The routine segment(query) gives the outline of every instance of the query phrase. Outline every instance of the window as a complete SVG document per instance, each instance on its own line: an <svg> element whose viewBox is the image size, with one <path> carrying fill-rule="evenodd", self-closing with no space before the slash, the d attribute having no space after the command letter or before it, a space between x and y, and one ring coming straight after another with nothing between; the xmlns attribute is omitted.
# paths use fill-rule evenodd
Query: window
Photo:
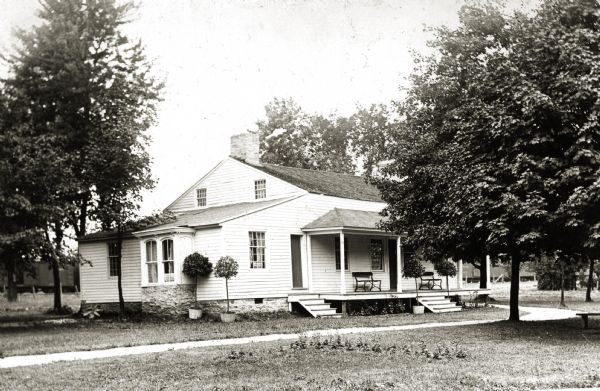
<svg viewBox="0 0 600 391"><path fill-rule="evenodd" d="M147 273L148 283L158 283L158 276L157 253L157 246L156 241L153 240L146 242L146 259Z"/></svg>
<svg viewBox="0 0 600 391"><path fill-rule="evenodd" d="M265 269L265 232L249 232L250 248L250 269Z"/></svg>
<svg viewBox="0 0 600 391"><path fill-rule="evenodd" d="M261 199L266 198L266 182L265 178L260 180L255 180L255 199Z"/></svg>
<svg viewBox="0 0 600 391"><path fill-rule="evenodd" d="M384 253L383 240L379 239L371 239L370 245L371 267L372 270L383 270L383 261Z"/></svg>
<svg viewBox="0 0 600 391"><path fill-rule="evenodd" d="M118 242L109 242L108 245L108 256L109 276L114 277L118 276L120 264L119 253Z"/></svg>
<svg viewBox="0 0 600 391"><path fill-rule="evenodd" d="M174 267L174 259L173 244L173 240L169 239L162 240L162 257L164 277L164 282L172 282L175 280Z"/></svg>
<svg viewBox="0 0 600 391"><path fill-rule="evenodd" d="M340 270L340 238L336 236L335 241L335 252L336 266L336 270ZM348 248L348 238L345 238L344 244L345 260L345 269L343 270L349 270L349 264L348 257L349 253Z"/></svg>
<svg viewBox="0 0 600 391"><path fill-rule="evenodd" d="M198 207L202 207L206 206L206 188L199 188L201 189L196 189L196 195L197 205Z"/></svg>

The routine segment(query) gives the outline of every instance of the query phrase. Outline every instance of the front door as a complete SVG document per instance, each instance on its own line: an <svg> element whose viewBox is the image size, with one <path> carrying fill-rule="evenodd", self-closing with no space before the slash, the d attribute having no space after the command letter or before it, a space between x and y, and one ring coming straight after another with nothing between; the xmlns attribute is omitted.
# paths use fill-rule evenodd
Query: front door
<svg viewBox="0 0 600 391"><path fill-rule="evenodd" d="M291 235L291 252L292 268L293 288L303 288L302 272L301 249L301 235Z"/></svg>
<svg viewBox="0 0 600 391"><path fill-rule="evenodd" d="M388 242L389 266L390 286L390 290L396 290L397 286L397 245L396 240L389 239Z"/></svg>

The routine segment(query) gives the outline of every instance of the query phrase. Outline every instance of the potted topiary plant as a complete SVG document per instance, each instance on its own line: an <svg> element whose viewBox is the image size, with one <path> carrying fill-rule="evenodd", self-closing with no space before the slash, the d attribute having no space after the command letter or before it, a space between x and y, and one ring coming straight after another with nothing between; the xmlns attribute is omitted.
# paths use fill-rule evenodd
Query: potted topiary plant
<svg viewBox="0 0 600 391"><path fill-rule="evenodd" d="M226 287L227 313L220 313L221 321L227 323L235 321L235 314L230 311L229 304L228 284L228 280L236 276L238 272L238 263L232 257L228 256L222 256L218 261L215 267L215 276L225 278Z"/></svg>
<svg viewBox="0 0 600 391"><path fill-rule="evenodd" d="M198 307L197 298L197 282L199 277L208 276L213 270L212 264L207 257L197 252L195 252L185 257L183 265L183 273L194 279L194 305L189 310L189 319L199 319L202 315L202 309Z"/></svg>
<svg viewBox="0 0 600 391"><path fill-rule="evenodd" d="M448 260L443 260L435 265L435 269L440 276L446 276L446 284L447 288L448 296L450 296L450 290L448 281L448 277L452 277L456 275L457 271L456 265L452 262Z"/></svg>
<svg viewBox="0 0 600 391"><path fill-rule="evenodd" d="M411 278L415 278L416 295L417 305L412 306L414 314L424 314L424 306L419 305L419 288L417 278L422 277L425 271L424 267L416 257L411 257L405 260L403 272L405 277Z"/></svg>

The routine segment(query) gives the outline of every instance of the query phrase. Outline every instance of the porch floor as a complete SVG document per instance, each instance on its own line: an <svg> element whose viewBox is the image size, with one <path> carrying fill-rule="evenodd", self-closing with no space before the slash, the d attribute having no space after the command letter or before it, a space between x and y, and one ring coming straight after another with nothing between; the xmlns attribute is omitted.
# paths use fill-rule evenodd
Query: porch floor
<svg viewBox="0 0 600 391"><path fill-rule="evenodd" d="M384 291L356 292L353 291L342 294L339 292L311 292L299 289L288 293L288 302L297 302L299 297L306 296L315 296L321 299L335 301L367 300L413 298L417 298L416 290L404 290L400 292L393 290ZM450 289L450 296L454 296L458 295L462 296L475 295L490 295L491 289L471 288ZM448 297L448 291L445 289L437 289L433 290L419 290L419 296L422 297L443 295Z"/></svg>

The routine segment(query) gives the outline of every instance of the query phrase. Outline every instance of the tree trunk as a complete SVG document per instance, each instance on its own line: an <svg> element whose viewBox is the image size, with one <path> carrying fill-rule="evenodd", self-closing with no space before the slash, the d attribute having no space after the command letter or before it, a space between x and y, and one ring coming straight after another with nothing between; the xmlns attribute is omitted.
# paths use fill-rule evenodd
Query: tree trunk
<svg viewBox="0 0 600 391"><path fill-rule="evenodd" d="M122 229L120 224L118 225L117 240L118 261L117 274L118 295L119 299L119 312L121 317L125 316L125 304L123 296L122 283L122 241L123 243L122 236Z"/></svg>
<svg viewBox="0 0 600 391"><path fill-rule="evenodd" d="M484 256L484 259L482 260L480 268L479 267L480 273L480 289L488 289L487 282L487 278L489 271L486 266L487 266L487 261Z"/></svg>
<svg viewBox="0 0 600 391"><path fill-rule="evenodd" d="M450 291L449 284L448 280L449 281L448 275L446 275L446 281L448 296L450 296Z"/></svg>
<svg viewBox="0 0 600 391"><path fill-rule="evenodd" d="M230 312L229 303L228 286L228 280L227 278L225 279L226 285L226 294L227 308L226 306L227 310L227 314L228 313Z"/></svg>
<svg viewBox="0 0 600 391"><path fill-rule="evenodd" d="M588 277L586 293L586 297L585 301L588 302L592 302L591 293L593 288L594 280L594 264L595 262L593 258L589 258L589 273Z"/></svg>
<svg viewBox="0 0 600 391"><path fill-rule="evenodd" d="M415 278L416 295L417 305L418 305L419 296L418 293L419 290L418 287L417 279Z"/></svg>
<svg viewBox="0 0 600 391"><path fill-rule="evenodd" d="M561 285L560 292L560 307L566 307L566 305L564 299L565 282L564 275L564 265L561 264Z"/></svg>
<svg viewBox="0 0 600 391"><path fill-rule="evenodd" d="M5 255L7 257L8 261L6 265L7 273L7 284L8 282L7 291L7 298L9 302L13 302L17 301L18 296L17 287L16 262L16 260L12 251L8 251Z"/></svg>
<svg viewBox="0 0 600 391"><path fill-rule="evenodd" d="M511 255L511 275L510 298L510 310L509 321L519 321L519 295L520 273L520 260L519 260L516 252Z"/></svg>
<svg viewBox="0 0 600 391"><path fill-rule="evenodd" d="M60 223L55 223L54 231L55 235L54 242L55 240L55 249L56 251L51 260L51 264L53 275L54 304L54 309L56 312L60 312L62 308L62 290L60 274L60 265L58 257L60 256L62 250L62 246L63 232ZM46 230L46 240L50 243L49 233Z"/></svg>

